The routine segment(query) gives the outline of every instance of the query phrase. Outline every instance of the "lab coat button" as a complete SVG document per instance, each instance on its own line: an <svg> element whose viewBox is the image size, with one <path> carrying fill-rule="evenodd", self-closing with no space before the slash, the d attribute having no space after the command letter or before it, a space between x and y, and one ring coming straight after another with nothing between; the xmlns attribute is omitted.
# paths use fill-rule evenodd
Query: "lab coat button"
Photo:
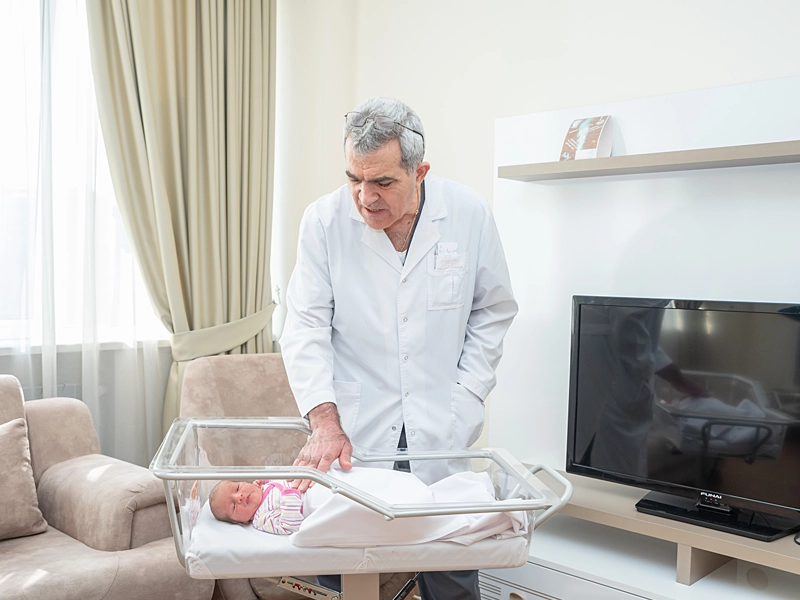
<svg viewBox="0 0 800 600"><path fill-rule="evenodd" d="M412 436L415 435L415 431L413 430L411 430L410 432L410 436L411 434Z"/></svg>
<svg viewBox="0 0 800 600"><path fill-rule="evenodd" d="M408 360L408 356L406 356L408 355L404 356L404 360Z"/></svg>
<svg viewBox="0 0 800 600"><path fill-rule="evenodd" d="M408 320L407 316L406 318L405 316L403 319L403 322L407 322Z"/></svg>
<svg viewBox="0 0 800 600"><path fill-rule="evenodd" d="M407 392L403 395L406 397L410 396L409 395L409 393Z"/></svg>
<svg viewBox="0 0 800 600"><path fill-rule="evenodd" d="M393 426L391 427L392 431L396 431L396 426Z"/></svg>
<svg viewBox="0 0 800 600"><path fill-rule="evenodd" d="M406 279L405 278L400 282L405 283L406 281Z"/></svg>

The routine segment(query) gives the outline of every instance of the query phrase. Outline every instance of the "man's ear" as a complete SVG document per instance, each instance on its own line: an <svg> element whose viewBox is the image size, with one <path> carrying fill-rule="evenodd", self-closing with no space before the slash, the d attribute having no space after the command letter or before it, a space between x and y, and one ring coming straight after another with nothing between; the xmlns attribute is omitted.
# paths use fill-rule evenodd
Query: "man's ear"
<svg viewBox="0 0 800 600"><path fill-rule="evenodd" d="M430 163L424 161L419 163L415 172L416 182L417 186L419 186L428 173L430 169Z"/></svg>

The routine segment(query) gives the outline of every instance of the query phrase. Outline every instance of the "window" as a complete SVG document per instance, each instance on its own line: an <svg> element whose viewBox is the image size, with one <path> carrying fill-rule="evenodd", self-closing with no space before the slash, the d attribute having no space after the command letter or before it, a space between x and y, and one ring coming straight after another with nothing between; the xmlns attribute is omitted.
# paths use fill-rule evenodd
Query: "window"
<svg viewBox="0 0 800 600"><path fill-rule="evenodd" d="M5 83L0 98L0 235L2 294L0 298L0 347L26 349L49 343L60 345L111 342L133 343L142 339L166 339L167 332L152 311L114 196L97 115L92 80L84 2L24 2L0 0L0 79Z"/></svg>

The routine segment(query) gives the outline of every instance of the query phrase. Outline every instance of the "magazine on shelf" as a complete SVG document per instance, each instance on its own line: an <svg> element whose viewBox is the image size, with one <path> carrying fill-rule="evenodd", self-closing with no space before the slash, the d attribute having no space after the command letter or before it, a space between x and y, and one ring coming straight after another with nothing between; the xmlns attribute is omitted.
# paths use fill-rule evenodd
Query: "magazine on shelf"
<svg viewBox="0 0 800 600"><path fill-rule="evenodd" d="M611 123L611 117L606 115L579 119L573 121L565 137L560 156L560 161L577 160L588 158L603 158L611 155L613 129Z"/></svg>

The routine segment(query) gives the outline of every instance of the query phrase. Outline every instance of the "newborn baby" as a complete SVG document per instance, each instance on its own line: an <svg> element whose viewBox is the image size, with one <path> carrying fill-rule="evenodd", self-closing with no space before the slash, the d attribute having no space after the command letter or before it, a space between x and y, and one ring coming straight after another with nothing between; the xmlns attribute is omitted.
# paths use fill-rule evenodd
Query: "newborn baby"
<svg viewBox="0 0 800 600"><path fill-rule="evenodd" d="M388 520L380 513L322 485L317 485L302 493L278 481L265 480L251 483L223 481L212 490L209 499L210 512L216 520L244 524L250 522L258 530L281 535L291 534L291 544L300 547L364 547L423 543L435 540L447 540L466 545L487 537L515 537L526 533L526 515L520 511L439 515L400 518ZM456 473L428 486L413 474L387 469L355 467L346 472L334 465L327 475L387 505L415 505L428 507L434 504L495 503L494 485L488 474L468 472Z"/></svg>
<svg viewBox="0 0 800 600"><path fill-rule="evenodd" d="M216 519L233 523L245 524L251 522L254 527L262 531L279 535L287 535L299 530L304 517L304 494L277 481L257 480L252 483L231 481L222 481L213 488L209 497L209 505L212 513Z"/></svg>

